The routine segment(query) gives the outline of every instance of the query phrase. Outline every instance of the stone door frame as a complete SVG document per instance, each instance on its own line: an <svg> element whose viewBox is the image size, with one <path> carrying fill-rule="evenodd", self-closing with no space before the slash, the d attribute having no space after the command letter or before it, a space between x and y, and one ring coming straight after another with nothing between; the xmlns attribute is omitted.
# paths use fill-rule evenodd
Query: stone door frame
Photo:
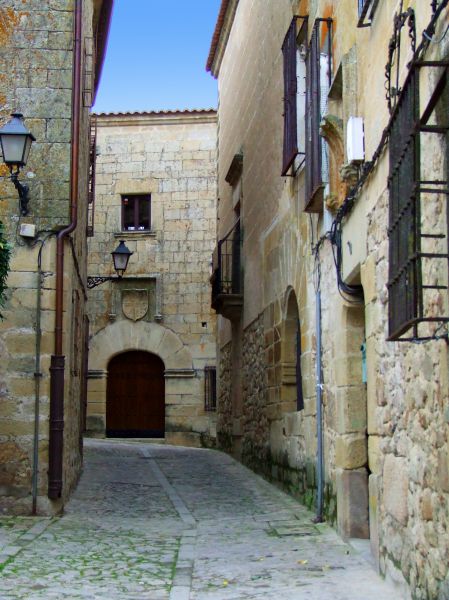
<svg viewBox="0 0 449 600"><path fill-rule="evenodd" d="M182 404L183 396L195 394L196 374L191 353L174 332L163 326L156 323L123 321L119 321L109 325L92 337L89 344L89 358L87 408L87 433L104 436L106 425L106 399L108 366L109 362L114 356L129 351L136 350L148 352L157 356L165 363L165 405ZM176 443L179 433L166 416L166 441L170 443Z"/></svg>

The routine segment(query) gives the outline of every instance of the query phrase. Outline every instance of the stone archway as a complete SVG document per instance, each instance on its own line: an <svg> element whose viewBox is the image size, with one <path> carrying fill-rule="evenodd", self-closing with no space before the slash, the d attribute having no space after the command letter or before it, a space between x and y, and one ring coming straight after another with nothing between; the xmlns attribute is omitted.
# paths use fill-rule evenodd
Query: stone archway
<svg viewBox="0 0 449 600"><path fill-rule="evenodd" d="M193 360L190 352L177 335L167 328L156 323L120 321L106 327L91 338L89 348L88 394L86 427L88 434L104 436L106 428L106 408L108 365L113 358L121 354L133 351L143 351L159 357L164 362L165 396L165 439L172 443L185 443L191 445L198 445L200 436L195 430L194 418L198 415L201 398L199 380L193 367Z"/></svg>

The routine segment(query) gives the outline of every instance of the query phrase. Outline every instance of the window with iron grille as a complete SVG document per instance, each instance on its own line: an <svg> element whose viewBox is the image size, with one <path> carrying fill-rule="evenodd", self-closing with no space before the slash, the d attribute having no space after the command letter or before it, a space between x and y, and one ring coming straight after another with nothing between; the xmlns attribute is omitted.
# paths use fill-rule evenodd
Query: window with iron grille
<svg viewBox="0 0 449 600"><path fill-rule="evenodd" d="M323 212L324 188L328 178L328 169L327 148L320 134L320 124L323 117L327 112L327 104L331 78L331 43L332 21L328 19L317 19L314 25L306 59L306 121L305 126L306 141L305 145L306 165L306 200L305 211L310 212Z"/></svg>
<svg viewBox="0 0 449 600"><path fill-rule="evenodd" d="M389 282L389 340L400 341L428 340L440 336L443 326L449 322L448 292L449 226L447 159L447 138L449 127L447 112L448 93L447 82L447 66L443 63L422 61L413 67L409 74L399 97L390 122L389 155ZM433 92L428 85L420 91L420 68L428 68L441 71ZM424 112L420 113L420 96L426 94L428 102ZM421 154L421 147L426 147L426 152Z"/></svg>
<svg viewBox="0 0 449 600"><path fill-rule="evenodd" d="M284 135L283 152L282 175L285 176L293 168L293 176L303 164L305 155L304 142L305 138L304 129L305 107L305 56L307 40L307 17L298 16L293 18L282 45L284 80ZM298 20L301 24L298 33Z"/></svg>
<svg viewBox="0 0 449 600"><path fill-rule="evenodd" d="M357 26L360 27L368 27L370 26L376 9L379 3L379 0L358 0L358 10L359 20Z"/></svg>
<svg viewBox="0 0 449 600"><path fill-rule="evenodd" d="M136 231L150 231L151 219L151 195L122 195L122 230L131 232Z"/></svg>
<svg viewBox="0 0 449 600"><path fill-rule="evenodd" d="M216 388L216 366L205 366L205 411L216 411L216 401L217 397Z"/></svg>

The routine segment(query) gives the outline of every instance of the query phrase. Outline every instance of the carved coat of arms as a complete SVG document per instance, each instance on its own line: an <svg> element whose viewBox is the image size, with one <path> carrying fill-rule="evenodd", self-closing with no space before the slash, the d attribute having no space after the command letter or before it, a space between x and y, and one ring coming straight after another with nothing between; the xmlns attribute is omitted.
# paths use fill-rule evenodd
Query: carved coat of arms
<svg viewBox="0 0 449 600"><path fill-rule="evenodd" d="M143 319L146 315L149 309L149 293L148 289L131 289L127 290L122 290L121 296L122 310L125 317L131 320L136 321Z"/></svg>

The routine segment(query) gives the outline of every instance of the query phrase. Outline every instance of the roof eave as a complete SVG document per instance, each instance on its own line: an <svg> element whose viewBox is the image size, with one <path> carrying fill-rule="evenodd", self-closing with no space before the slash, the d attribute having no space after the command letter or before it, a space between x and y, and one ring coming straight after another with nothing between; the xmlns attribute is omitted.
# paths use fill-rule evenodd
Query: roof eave
<svg viewBox="0 0 449 600"><path fill-rule="evenodd" d="M218 77L220 68L234 20L239 0L222 0L219 13L211 43L210 49L206 65L206 71L210 72L216 78Z"/></svg>
<svg viewBox="0 0 449 600"><path fill-rule="evenodd" d="M102 0L100 8L98 13L95 17L94 28L94 32L96 44L96 59L95 68L94 91L94 102L98 90L106 52L114 2L114 0Z"/></svg>

